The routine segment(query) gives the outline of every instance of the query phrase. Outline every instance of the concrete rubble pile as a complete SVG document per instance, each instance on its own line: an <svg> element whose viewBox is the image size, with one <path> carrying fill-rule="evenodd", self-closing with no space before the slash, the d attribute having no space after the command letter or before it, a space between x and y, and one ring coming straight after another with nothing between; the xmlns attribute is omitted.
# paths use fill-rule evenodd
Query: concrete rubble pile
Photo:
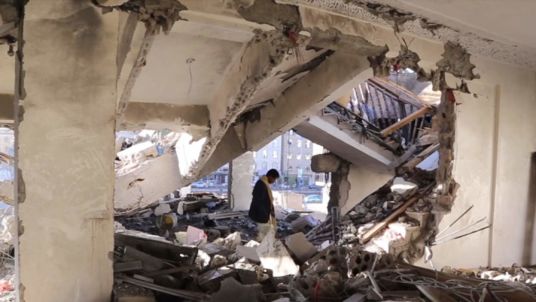
<svg viewBox="0 0 536 302"><path fill-rule="evenodd" d="M203 230L207 235L209 241L225 237L230 234L239 231L244 240L254 239L256 234L256 224L247 217L247 211L230 211L226 198L222 198L212 193L190 193L183 197L179 197L181 192L177 191L161 199L158 203L124 213L120 211L116 211L115 219L126 228L160 236L173 241L178 240L183 237L177 238L177 233L181 236L187 232L188 228L194 227ZM277 235L282 238L296 232L308 232L321 222L309 215L307 211L289 211L276 207Z"/></svg>
<svg viewBox="0 0 536 302"><path fill-rule="evenodd" d="M472 274L447 269L439 272L410 265L417 259L422 258L437 232L436 210L435 169L427 170L415 169L392 179L359 203L343 217L329 216L322 224L304 212L276 209L277 230L270 232L262 242L255 241L256 225L244 211L230 211L226 200L211 193L196 193L183 196L177 191L148 206L127 213L118 212L116 216L116 232L114 257L115 281L114 295L117 302L153 301L357 301L532 301L536 299L535 277L531 268L516 268L506 271L491 269Z"/></svg>
<svg viewBox="0 0 536 302"><path fill-rule="evenodd" d="M472 269L458 269L447 267L442 268L442 272L454 275L460 276L477 278L496 281L515 282L520 282L529 285L536 285L536 269L534 266L528 267L514 265L511 267L491 267L493 268L484 267Z"/></svg>
<svg viewBox="0 0 536 302"><path fill-rule="evenodd" d="M177 234L177 240L173 242L161 237L127 229L116 222L114 261L115 281L114 302L148 301L334 301L534 301L536 297L535 269L516 267L508 269L453 270L448 268L440 272L410 265L389 254L368 253L361 244L329 244L325 246L313 246L300 231L280 240L269 234L261 243L250 240L244 240L238 232L209 241L207 232L190 226L184 235Z"/></svg>
<svg viewBox="0 0 536 302"><path fill-rule="evenodd" d="M425 242L430 239L435 229L434 216L431 214L433 210L433 198L434 172L419 171L406 180L401 177L396 177L360 202L337 222L334 230L333 222L331 217L318 227L306 234L307 239L317 245L326 244L326 241L337 242L341 245L360 246L367 251L379 254L389 254L396 258L410 262L419 259L423 256Z"/></svg>

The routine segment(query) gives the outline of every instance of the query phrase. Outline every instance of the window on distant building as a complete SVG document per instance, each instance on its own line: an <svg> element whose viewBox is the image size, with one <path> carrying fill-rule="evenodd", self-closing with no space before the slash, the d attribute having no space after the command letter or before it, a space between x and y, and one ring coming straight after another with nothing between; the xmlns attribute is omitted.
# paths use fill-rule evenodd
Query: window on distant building
<svg viewBox="0 0 536 302"><path fill-rule="evenodd" d="M302 158L301 154L297 154L296 158L297 160L301 160L301 156Z"/></svg>
<svg viewBox="0 0 536 302"><path fill-rule="evenodd" d="M300 148L301 148L302 144L302 142L299 138L297 141L297 147Z"/></svg>
<svg viewBox="0 0 536 302"><path fill-rule="evenodd" d="M292 158L292 154L287 154L287 159L291 160Z"/></svg>
<svg viewBox="0 0 536 302"><path fill-rule="evenodd" d="M257 156L257 152L255 151L253 151L253 157L256 157Z"/></svg>
<svg viewBox="0 0 536 302"><path fill-rule="evenodd" d="M306 148L310 148L311 142L308 140L306 140Z"/></svg>
<svg viewBox="0 0 536 302"><path fill-rule="evenodd" d="M311 156L310 155L306 155L305 158L306 160L310 160L311 158Z"/></svg>
<svg viewBox="0 0 536 302"><path fill-rule="evenodd" d="M293 142L291 138L288 139L288 143L290 146Z"/></svg>
<svg viewBox="0 0 536 302"><path fill-rule="evenodd" d="M265 150L267 149L263 150L263 158L267 158L267 150Z"/></svg>
<svg viewBox="0 0 536 302"><path fill-rule="evenodd" d="M273 151L273 158L276 159L277 157L277 151Z"/></svg>

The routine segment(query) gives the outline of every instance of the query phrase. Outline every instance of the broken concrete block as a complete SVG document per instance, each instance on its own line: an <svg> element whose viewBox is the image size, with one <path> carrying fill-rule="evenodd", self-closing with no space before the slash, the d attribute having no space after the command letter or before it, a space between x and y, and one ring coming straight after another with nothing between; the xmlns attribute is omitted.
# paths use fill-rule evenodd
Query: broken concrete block
<svg viewBox="0 0 536 302"><path fill-rule="evenodd" d="M260 260L259 256L255 247L239 246L237 246L236 251L237 253L240 257L244 257L249 260L256 262L260 262Z"/></svg>
<svg viewBox="0 0 536 302"><path fill-rule="evenodd" d="M279 277L289 275L296 275L299 271L299 267L293 260L283 243L275 238L275 234L273 230L270 230L257 249L262 266L267 269L271 269L274 277Z"/></svg>
<svg viewBox="0 0 536 302"><path fill-rule="evenodd" d="M247 242L244 246L249 247L257 247L261 244L260 243L254 240L251 240Z"/></svg>
<svg viewBox="0 0 536 302"><path fill-rule="evenodd" d="M262 289L260 284L244 285L239 282L233 278L227 278L221 282L220 290L212 295L210 301L213 302L227 301L240 302L249 302L262 301L263 299Z"/></svg>
<svg viewBox="0 0 536 302"><path fill-rule="evenodd" d="M242 284L254 284L258 283L258 272L257 272L259 268L255 265L254 265L247 263L238 263L233 264L232 267L237 270L238 275L239 279Z"/></svg>
<svg viewBox="0 0 536 302"><path fill-rule="evenodd" d="M201 288L206 291L216 291L222 279L232 277L237 275L236 271L230 268L226 267L221 267L216 269L208 271L202 274L198 278L198 283ZM225 301L224 299L220 301ZM232 279L234 278L229 278Z"/></svg>
<svg viewBox="0 0 536 302"><path fill-rule="evenodd" d="M132 146L117 153L117 157L125 164L132 165L141 163L149 158L158 156L158 152L155 144L150 141L146 141L141 143Z"/></svg>
<svg viewBox="0 0 536 302"><path fill-rule="evenodd" d="M210 268L215 268L223 266L227 264L228 262L227 258L221 255L215 255L212 259L211 263L210 264Z"/></svg>
<svg viewBox="0 0 536 302"><path fill-rule="evenodd" d="M239 232L235 232L233 233L228 235L225 239L225 241L223 245L226 248L230 250L235 250L237 246L241 243L241 236Z"/></svg>
<svg viewBox="0 0 536 302"><path fill-rule="evenodd" d="M416 188L417 188L417 185L411 182L409 182L405 180L401 177L397 177L393 180L393 184L391 186L391 191L402 195L411 191Z"/></svg>
<svg viewBox="0 0 536 302"><path fill-rule="evenodd" d="M407 210L406 213L409 217L414 219L418 221L421 228L425 228L427 225L428 219L430 215L430 213L420 212L415 212Z"/></svg>
<svg viewBox="0 0 536 302"><path fill-rule="evenodd" d="M159 216L166 214L171 212L171 208L169 204L160 204L155 208L154 213L154 215Z"/></svg>
<svg viewBox="0 0 536 302"><path fill-rule="evenodd" d="M311 171L318 173L331 173L336 172L340 165L340 159L336 155L329 153L325 154L319 154L312 156L311 161Z"/></svg>
<svg viewBox="0 0 536 302"><path fill-rule="evenodd" d="M211 259L210 255L204 251L200 249L199 249L197 254L195 262L198 267L202 270L208 267L210 263Z"/></svg>
<svg viewBox="0 0 536 302"><path fill-rule="evenodd" d="M233 253L232 251L225 249L222 245L216 244L213 242L209 243L207 243L201 244L197 247L212 256L218 254L222 255L227 256Z"/></svg>
<svg viewBox="0 0 536 302"><path fill-rule="evenodd" d="M302 264L304 262L314 255L317 251L313 244L307 240L304 234L300 232L301 233L296 233L289 236L285 239L285 243L288 248L296 257Z"/></svg>
<svg viewBox="0 0 536 302"><path fill-rule="evenodd" d="M187 244L187 232L176 232L175 235L176 240L182 245Z"/></svg>

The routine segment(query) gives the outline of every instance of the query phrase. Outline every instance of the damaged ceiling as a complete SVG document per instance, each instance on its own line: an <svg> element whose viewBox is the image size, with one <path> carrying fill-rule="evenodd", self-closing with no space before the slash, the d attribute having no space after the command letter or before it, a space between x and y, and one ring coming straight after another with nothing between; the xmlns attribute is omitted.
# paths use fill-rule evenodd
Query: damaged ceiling
<svg viewBox="0 0 536 302"><path fill-rule="evenodd" d="M429 1L421 0L415 1L385 0L276 0L276 2L321 10L391 28L395 24L408 34L441 42L456 41L466 48L470 53L525 68L536 69L536 38L533 30L534 24L532 13L536 8L534 2L518 0L514 1L465 1L461 0L449 1ZM494 7L484 12L480 11L482 7ZM510 22L499 22L506 19Z"/></svg>

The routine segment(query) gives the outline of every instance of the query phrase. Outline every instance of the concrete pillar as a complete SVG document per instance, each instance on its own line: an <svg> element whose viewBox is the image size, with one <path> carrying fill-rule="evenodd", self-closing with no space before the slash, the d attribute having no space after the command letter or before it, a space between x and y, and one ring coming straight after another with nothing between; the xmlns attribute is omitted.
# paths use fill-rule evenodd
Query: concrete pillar
<svg viewBox="0 0 536 302"><path fill-rule="evenodd" d="M253 187L251 183L254 175L255 163L253 152L247 152L232 161L232 169L231 176L232 180L231 187L231 197L233 201L233 210L248 210L251 202L252 192Z"/></svg>
<svg viewBox="0 0 536 302"><path fill-rule="evenodd" d="M20 170L18 203L20 224L19 237L20 301L54 302L59 301L109 301L113 282L112 260L113 242L114 139L115 134L117 14L111 13L104 15L89 1L67 0L31 1L26 5L26 19L24 23L24 66L25 72L24 87L27 94L23 102L24 114L18 121L18 166Z"/></svg>

